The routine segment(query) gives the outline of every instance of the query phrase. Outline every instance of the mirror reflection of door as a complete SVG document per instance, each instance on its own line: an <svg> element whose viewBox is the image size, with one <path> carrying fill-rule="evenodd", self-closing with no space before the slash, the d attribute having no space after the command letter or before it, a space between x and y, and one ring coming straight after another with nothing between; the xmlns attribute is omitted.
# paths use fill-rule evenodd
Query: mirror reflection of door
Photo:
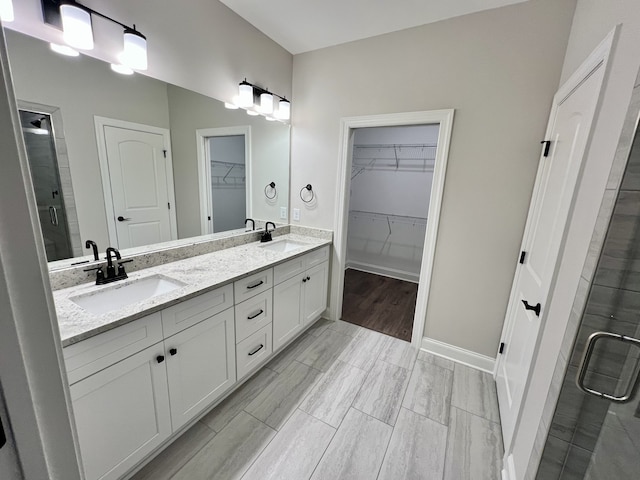
<svg viewBox="0 0 640 480"><path fill-rule="evenodd" d="M63 199L62 186L60 180L51 119L50 115L32 111L20 110L20 119L37 203L38 213L48 261L53 261L73 257L66 211Z"/></svg>
<svg viewBox="0 0 640 480"><path fill-rule="evenodd" d="M169 150L169 130L103 118L98 118L99 143L103 149L101 153L101 163L108 179L108 185L104 186L105 201L112 245L117 239L117 248L121 249L142 246L177 239L171 157Z"/></svg>

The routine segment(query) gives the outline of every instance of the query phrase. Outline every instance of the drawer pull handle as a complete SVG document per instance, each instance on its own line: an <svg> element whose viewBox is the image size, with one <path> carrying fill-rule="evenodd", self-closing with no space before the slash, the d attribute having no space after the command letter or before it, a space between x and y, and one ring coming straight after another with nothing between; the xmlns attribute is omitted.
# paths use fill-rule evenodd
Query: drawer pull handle
<svg viewBox="0 0 640 480"><path fill-rule="evenodd" d="M156 359L157 363L161 363L164 362L165 358L164 356L160 355L156 357Z"/></svg>
<svg viewBox="0 0 640 480"><path fill-rule="evenodd" d="M260 344L260 346L252 352L248 353L249 356L252 356L259 352L264 346L263 344Z"/></svg>
<svg viewBox="0 0 640 480"><path fill-rule="evenodd" d="M171 348L169 351L170 355L173 356L177 354L177 349L175 348Z"/></svg>
<svg viewBox="0 0 640 480"><path fill-rule="evenodd" d="M260 309L256 314L252 316L248 316L247 319L251 320L254 319L264 313L264 310Z"/></svg>
<svg viewBox="0 0 640 480"><path fill-rule="evenodd" d="M245 288L249 289L252 289L257 287L263 284L265 282L263 281L262 280L257 283L252 285L249 285Z"/></svg>

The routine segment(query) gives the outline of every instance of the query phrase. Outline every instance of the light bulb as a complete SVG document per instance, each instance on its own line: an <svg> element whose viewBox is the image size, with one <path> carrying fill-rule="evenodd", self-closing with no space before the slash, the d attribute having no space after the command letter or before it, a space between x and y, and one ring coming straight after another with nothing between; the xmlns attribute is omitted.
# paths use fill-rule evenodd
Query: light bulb
<svg viewBox="0 0 640 480"><path fill-rule="evenodd" d="M10 22L14 21L14 11L13 7L12 0L0 0L0 19L4 22Z"/></svg>
<svg viewBox="0 0 640 480"><path fill-rule="evenodd" d="M147 44L146 37L139 32L133 29L125 29L123 37L123 42L124 48L122 54L120 55L120 59L123 64L135 70L147 70L148 66L147 53Z"/></svg>
<svg viewBox="0 0 640 480"><path fill-rule="evenodd" d="M260 96L260 112L267 115L273 113L273 95L269 93L262 93Z"/></svg>
<svg viewBox="0 0 640 480"><path fill-rule="evenodd" d="M68 45L81 50L92 50L94 47L93 35L90 12L77 5L69 3L64 3L60 5L60 12L63 29L63 38Z"/></svg>

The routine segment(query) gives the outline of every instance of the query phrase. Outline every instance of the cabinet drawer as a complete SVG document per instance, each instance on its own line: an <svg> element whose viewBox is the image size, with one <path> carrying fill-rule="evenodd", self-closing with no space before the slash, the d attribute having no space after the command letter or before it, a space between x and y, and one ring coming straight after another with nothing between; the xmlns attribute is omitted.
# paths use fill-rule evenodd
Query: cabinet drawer
<svg viewBox="0 0 640 480"><path fill-rule="evenodd" d="M234 283L235 303L238 304L250 298L271 288L273 284L273 269L267 269L237 281Z"/></svg>
<svg viewBox="0 0 640 480"><path fill-rule="evenodd" d="M305 262L305 268L309 268L319 264L325 261L328 261L329 257L329 245L322 248L307 254L304 256Z"/></svg>
<svg viewBox="0 0 640 480"><path fill-rule="evenodd" d="M144 349L162 340L162 333L161 314L158 312L129 323L67 347L63 351L69 383L72 384Z"/></svg>
<svg viewBox="0 0 640 480"><path fill-rule="evenodd" d="M246 338L272 321L272 290L270 289L249 299L235 306L235 333L236 343L238 343Z"/></svg>
<svg viewBox="0 0 640 480"><path fill-rule="evenodd" d="M237 378L240 379L260 364L264 362L271 356L272 350L272 326L270 322L269 324L256 332L241 342L236 347L236 352Z"/></svg>
<svg viewBox="0 0 640 480"><path fill-rule="evenodd" d="M274 284L279 284L305 271L306 268L305 263L306 254L283 263L274 267Z"/></svg>
<svg viewBox="0 0 640 480"><path fill-rule="evenodd" d="M162 311L162 324L164 332L164 336L168 337L233 306L233 286L230 284L203 294L197 297L187 300Z"/></svg>

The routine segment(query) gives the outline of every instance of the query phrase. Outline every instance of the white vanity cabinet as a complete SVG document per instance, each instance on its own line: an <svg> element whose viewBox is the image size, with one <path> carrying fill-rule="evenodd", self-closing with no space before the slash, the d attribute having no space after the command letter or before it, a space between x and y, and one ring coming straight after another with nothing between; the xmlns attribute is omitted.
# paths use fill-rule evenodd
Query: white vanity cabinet
<svg viewBox="0 0 640 480"><path fill-rule="evenodd" d="M328 269L329 246L323 248L279 265L274 268L274 278L273 349L276 351L294 337L307 325L318 318L327 307Z"/></svg>

